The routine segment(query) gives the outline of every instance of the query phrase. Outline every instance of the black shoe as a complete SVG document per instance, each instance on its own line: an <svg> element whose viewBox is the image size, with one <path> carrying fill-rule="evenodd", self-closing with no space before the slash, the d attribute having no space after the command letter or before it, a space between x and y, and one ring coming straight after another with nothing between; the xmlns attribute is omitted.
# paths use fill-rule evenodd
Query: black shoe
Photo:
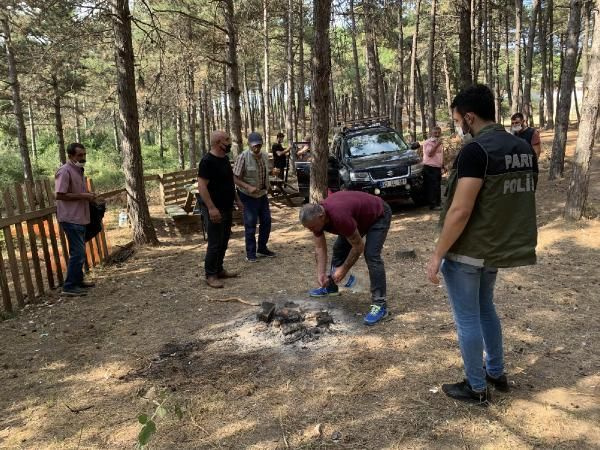
<svg viewBox="0 0 600 450"><path fill-rule="evenodd" d="M274 257L276 256L275 252L269 251L271 250L264 248L266 249L258 250L257 252L257 256L264 257Z"/></svg>
<svg viewBox="0 0 600 450"><path fill-rule="evenodd" d="M502 375L496 378L493 377L489 375L486 370L486 381L492 384L496 390L500 391L501 392L508 392L509 390L509 385L508 380L506 374L502 374ZM485 366L484 369L485 371Z"/></svg>
<svg viewBox="0 0 600 450"><path fill-rule="evenodd" d="M467 380L463 380L462 382L451 384L443 384L442 387L443 392L448 396L457 400L473 403L483 406L487 406L492 396L487 388L483 391L479 392L473 390Z"/></svg>

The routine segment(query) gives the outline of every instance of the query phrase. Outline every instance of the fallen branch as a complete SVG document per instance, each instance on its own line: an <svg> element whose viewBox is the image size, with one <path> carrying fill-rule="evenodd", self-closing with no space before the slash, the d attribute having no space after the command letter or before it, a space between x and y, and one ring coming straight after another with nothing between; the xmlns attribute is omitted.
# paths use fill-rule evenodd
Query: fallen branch
<svg viewBox="0 0 600 450"><path fill-rule="evenodd" d="M260 304L251 302L238 297L232 297L221 299L213 299L206 295L203 296L209 301L218 302L238 302L246 305L253 306L260 306Z"/></svg>
<svg viewBox="0 0 600 450"><path fill-rule="evenodd" d="M84 411L88 410L94 407L94 405L90 405L79 408L72 408L67 404L64 405L73 413L75 413L77 414Z"/></svg>

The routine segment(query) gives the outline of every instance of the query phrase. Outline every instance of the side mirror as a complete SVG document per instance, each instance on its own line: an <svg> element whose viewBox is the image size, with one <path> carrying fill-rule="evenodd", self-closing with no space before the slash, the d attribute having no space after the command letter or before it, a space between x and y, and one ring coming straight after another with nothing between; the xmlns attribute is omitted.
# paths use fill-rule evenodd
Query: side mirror
<svg viewBox="0 0 600 450"><path fill-rule="evenodd" d="M414 142L410 144L410 148L413 150L418 150L421 146L419 142Z"/></svg>

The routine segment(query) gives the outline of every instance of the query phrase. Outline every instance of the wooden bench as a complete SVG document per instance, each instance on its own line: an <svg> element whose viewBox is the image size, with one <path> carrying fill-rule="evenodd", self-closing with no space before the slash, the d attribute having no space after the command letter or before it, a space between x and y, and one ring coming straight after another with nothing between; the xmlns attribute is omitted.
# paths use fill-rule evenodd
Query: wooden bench
<svg viewBox="0 0 600 450"><path fill-rule="evenodd" d="M162 175L160 181L160 193L165 213L173 220L176 230L182 234L189 234L195 232L202 231L204 236L204 228L200 215L190 214L193 210L193 195L190 201L190 186L195 186L197 182L197 169L190 169L176 172L168 173Z"/></svg>

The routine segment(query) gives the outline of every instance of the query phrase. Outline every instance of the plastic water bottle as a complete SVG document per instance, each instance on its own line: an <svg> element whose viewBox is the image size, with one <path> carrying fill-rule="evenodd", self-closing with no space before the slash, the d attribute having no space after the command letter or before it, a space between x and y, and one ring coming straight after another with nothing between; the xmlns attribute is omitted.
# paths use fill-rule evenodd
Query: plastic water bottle
<svg viewBox="0 0 600 450"><path fill-rule="evenodd" d="M124 210L123 210L119 213L118 220L118 226L121 227L126 227L128 223L128 216L126 211Z"/></svg>

